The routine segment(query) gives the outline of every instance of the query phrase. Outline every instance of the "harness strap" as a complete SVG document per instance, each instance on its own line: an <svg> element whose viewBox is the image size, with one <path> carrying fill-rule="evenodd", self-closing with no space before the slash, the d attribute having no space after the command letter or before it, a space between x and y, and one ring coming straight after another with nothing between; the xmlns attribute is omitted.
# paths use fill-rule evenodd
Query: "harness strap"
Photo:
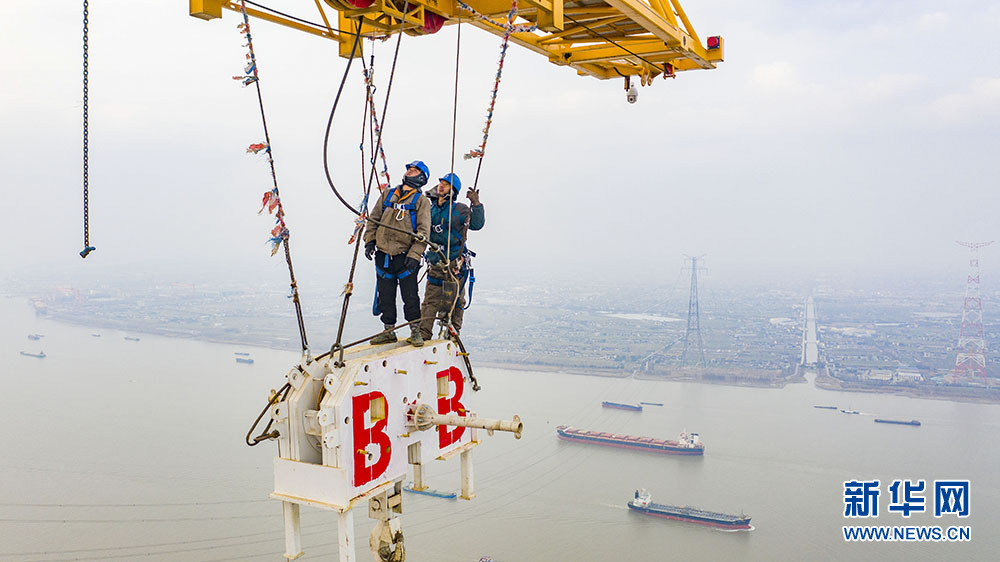
<svg viewBox="0 0 1000 562"><path fill-rule="evenodd" d="M427 282L432 285L439 286L443 286L445 280L440 278L432 277L429 274L427 277ZM473 271L470 269L464 269L461 273L460 279L461 283L460 285L464 286L465 281L469 278L469 274Z"/></svg>
<svg viewBox="0 0 1000 562"><path fill-rule="evenodd" d="M376 266L376 272L378 277L385 279L397 279L401 280L406 278L416 270L406 270L400 273L396 274L392 274Z"/></svg>
<svg viewBox="0 0 1000 562"><path fill-rule="evenodd" d="M466 305L462 310L467 310L471 306L473 297L473 291L475 282L474 269L470 268L469 271L469 283L468 300Z"/></svg>
<svg viewBox="0 0 1000 562"><path fill-rule="evenodd" d="M385 197L383 200L383 212L386 207L390 207L398 211L402 211L404 210L408 212L411 220L411 227L413 232L417 232L417 228L416 205L421 195L420 191L417 189L411 203L405 204L401 204L397 202L392 202L391 200L394 196L398 196L397 188L394 187Z"/></svg>

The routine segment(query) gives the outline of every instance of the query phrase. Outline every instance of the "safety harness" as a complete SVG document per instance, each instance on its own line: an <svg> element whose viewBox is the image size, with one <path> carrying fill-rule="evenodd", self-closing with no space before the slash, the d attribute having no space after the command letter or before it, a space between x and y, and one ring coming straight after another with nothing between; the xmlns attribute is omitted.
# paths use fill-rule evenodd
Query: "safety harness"
<svg viewBox="0 0 1000 562"><path fill-rule="evenodd" d="M458 275L459 285L459 294L463 292L466 281L469 281L469 299L463 310L468 309L472 301L472 293L475 281L474 271L471 258L476 256L475 252L471 251L466 245L460 229L463 222L451 220L450 241L461 245L461 251L462 265ZM442 218L439 224L432 224L432 232L443 233L445 220L454 217L456 201L450 200L449 214ZM433 277L428 274L427 281L430 285L442 286L446 283L444 279Z"/></svg>
<svg viewBox="0 0 1000 562"><path fill-rule="evenodd" d="M407 211L410 217L412 230L415 234L417 230L416 205L421 195L420 189L415 190L416 192L410 203L406 204L402 204L398 202L392 202L393 197L397 195L397 188L393 188L386 195L383 200L383 217L384 219L385 210L390 207L394 209L398 212ZM397 279L402 280L413 274L416 270L406 270L396 274L387 272L390 256L384 253L384 259L381 268L376 261L375 267L377 276L384 279ZM378 283L376 283L374 300L373 301L372 314L376 316L380 315Z"/></svg>
<svg viewBox="0 0 1000 562"><path fill-rule="evenodd" d="M463 246L462 254L463 262L458 276L459 282L459 293L463 292L466 281L469 281L468 301L463 310L467 310L472 305L472 298L475 281L474 269L472 266L472 262L471 258L475 257L477 253ZM446 280L428 275L427 282L432 285L439 286L443 286Z"/></svg>
<svg viewBox="0 0 1000 562"><path fill-rule="evenodd" d="M411 226L414 233L418 232L417 231L416 205L421 195L420 189L416 189L415 194L412 200L409 204L402 204L398 202L391 202L392 198L397 195L397 188L393 188L383 200L383 216L385 209L391 207L399 212L408 211L411 221Z"/></svg>
<svg viewBox="0 0 1000 562"><path fill-rule="evenodd" d="M461 231L463 225L462 221L453 220L455 215L455 208L458 202L451 200L450 205L449 214L441 217L439 223L430 225L432 231L431 238L433 242L436 234L444 233L446 226L446 222L451 224L449 235L450 242L456 246L462 245L464 251L465 241ZM441 245L448 245L448 239L443 242L436 242Z"/></svg>

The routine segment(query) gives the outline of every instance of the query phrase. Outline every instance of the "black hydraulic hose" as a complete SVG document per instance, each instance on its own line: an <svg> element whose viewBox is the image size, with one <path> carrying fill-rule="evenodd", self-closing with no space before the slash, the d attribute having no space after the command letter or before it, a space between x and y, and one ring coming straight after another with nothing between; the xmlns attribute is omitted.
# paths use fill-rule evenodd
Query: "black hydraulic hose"
<svg viewBox="0 0 1000 562"><path fill-rule="evenodd" d="M261 434L255 437L251 438L251 436L265 414L267 414L272 405L285 399L290 391L291 387L290 383L285 383L285 385L271 396L268 402L248 431L245 440L247 445L253 447L265 440L276 438L280 435L277 431L269 432L273 423L273 419L268 422Z"/></svg>
<svg viewBox="0 0 1000 562"><path fill-rule="evenodd" d="M324 137L323 150L323 163L325 175L329 185L335 195L346 208L356 215L362 214L357 210L341 196L332 179L329 167L328 158L328 148L329 140L333 119L339 103L354 58L361 39L361 25L359 21L358 28L358 32L355 37L350 56L337 92L329 117Z"/></svg>

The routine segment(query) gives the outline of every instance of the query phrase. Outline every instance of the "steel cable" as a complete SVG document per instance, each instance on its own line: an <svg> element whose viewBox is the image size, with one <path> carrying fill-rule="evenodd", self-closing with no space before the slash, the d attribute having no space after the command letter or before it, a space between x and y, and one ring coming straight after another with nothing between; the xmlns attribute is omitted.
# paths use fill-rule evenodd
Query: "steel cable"
<svg viewBox="0 0 1000 562"><path fill-rule="evenodd" d="M350 298L353 292L353 280L356 270L359 252L363 236L359 236L355 243L351 266L348 280L345 286L344 296L336 341L331 347L331 354L335 351L339 351L339 356L335 362L335 366L343 366L343 359L344 347L341 342L348 312ZM373 148L373 153L381 147L381 140L385 127L385 119L390 98L405 23L405 19L409 6L409 0L406 0L398 32L398 36L386 91L386 95L375 141ZM347 75L345 70L345 75L337 94L337 98L328 123L326 136L324 140L324 166L328 181L339 199L347 205L335 188L329 173L329 168L327 164L327 145L334 112ZM365 190L363 201L367 204L376 167L373 162ZM352 60L361 37L362 23L359 19L357 26L358 34L355 39L355 43L351 56ZM367 208L356 210L351 207L352 212L368 221L373 220L366 216ZM366 95L365 105L375 102L370 96ZM370 89L370 84L366 82L366 89ZM382 222L378 221L379 226L386 226ZM420 236L413 236L419 241Z"/></svg>
<svg viewBox="0 0 1000 562"><path fill-rule="evenodd" d="M250 31L249 20L246 10L245 0L241 0L241 13L244 23L253 81L256 87L256 91L265 140L267 158L272 178L273 192L278 202L278 209L277 213L279 225L283 228L277 236L284 247L284 253L290 278L291 293L295 309L302 351L307 357L309 353L309 348L299 294L290 252L289 243L290 234L284 223L273 155L273 148L271 144L265 113L254 48Z"/></svg>

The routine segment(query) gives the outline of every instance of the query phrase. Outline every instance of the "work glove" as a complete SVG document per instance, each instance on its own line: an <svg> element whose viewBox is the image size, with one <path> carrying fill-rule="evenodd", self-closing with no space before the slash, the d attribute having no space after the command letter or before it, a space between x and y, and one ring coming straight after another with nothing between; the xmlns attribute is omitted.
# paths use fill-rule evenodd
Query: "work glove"
<svg viewBox="0 0 1000 562"><path fill-rule="evenodd" d="M418 269L420 265L420 260L412 257L407 257L405 260L405 269L409 271L414 271Z"/></svg>
<svg viewBox="0 0 1000 562"><path fill-rule="evenodd" d="M480 205L479 190L477 189L469 189L467 193L467 197L472 205L472 206L476 206Z"/></svg>
<svg viewBox="0 0 1000 562"><path fill-rule="evenodd" d="M376 250L376 245L375 241L371 241L366 244L364 252L366 258L371 261L373 257Z"/></svg>

